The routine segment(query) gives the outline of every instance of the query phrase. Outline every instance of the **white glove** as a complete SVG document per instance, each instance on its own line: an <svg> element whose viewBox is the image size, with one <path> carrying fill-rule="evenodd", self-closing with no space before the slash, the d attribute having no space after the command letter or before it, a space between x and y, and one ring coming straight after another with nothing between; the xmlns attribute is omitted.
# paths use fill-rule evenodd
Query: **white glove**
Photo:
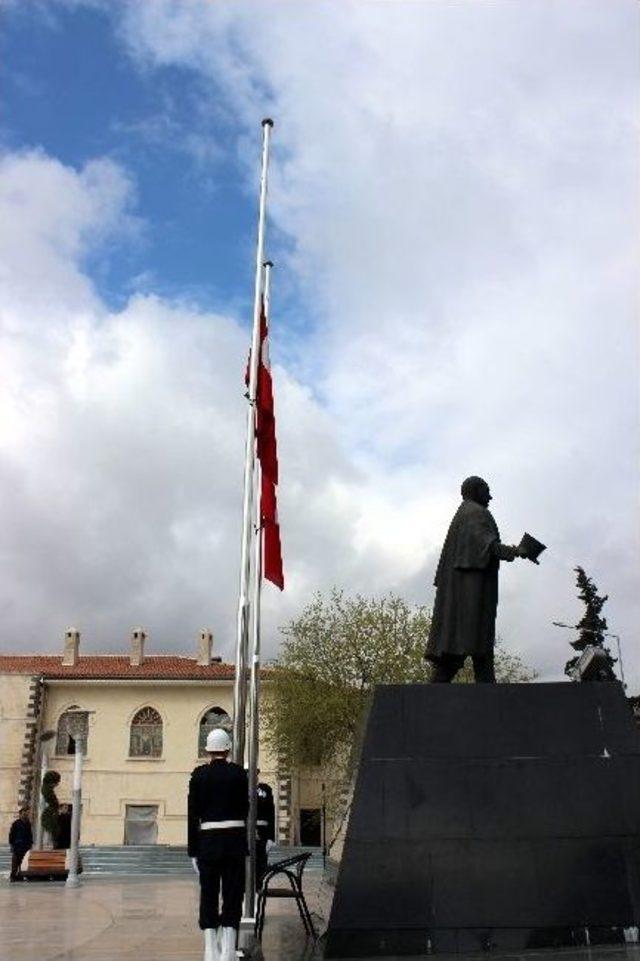
<svg viewBox="0 0 640 961"><path fill-rule="evenodd" d="M192 856L191 861L192 865L195 872L195 873L199 875L199 870L197 862L197 858L193 857Z"/></svg>
<svg viewBox="0 0 640 961"><path fill-rule="evenodd" d="M268 854L276 845L274 840L267 840L265 845L266 853Z"/></svg>

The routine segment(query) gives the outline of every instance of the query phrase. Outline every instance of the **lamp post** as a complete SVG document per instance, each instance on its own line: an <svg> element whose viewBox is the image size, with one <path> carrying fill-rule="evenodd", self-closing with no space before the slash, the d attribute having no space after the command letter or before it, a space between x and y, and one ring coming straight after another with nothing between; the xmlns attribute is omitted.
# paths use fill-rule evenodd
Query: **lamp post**
<svg viewBox="0 0 640 961"><path fill-rule="evenodd" d="M69 852L69 869L65 887L74 888L79 886L78 869L81 808L82 791L81 791L83 756L86 740L88 721L88 715L95 712L76 710L68 711L69 719L69 731L75 742L72 796L71 845Z"/></svg>
<svg viewBox="0 0 640 961"><path fill-rule="evenodd" d="M601 632L586 628L581 627L577 625L572 625L561 622L553 621L552 624L557 627L574 630L578 630L585 633L596 634L606 637L612 638L616 640L618 656L618 661L620 669L620 678L624 690L626 690L626 684L624 674L621 644L621 640L619 635L609 632Z"/></svg>

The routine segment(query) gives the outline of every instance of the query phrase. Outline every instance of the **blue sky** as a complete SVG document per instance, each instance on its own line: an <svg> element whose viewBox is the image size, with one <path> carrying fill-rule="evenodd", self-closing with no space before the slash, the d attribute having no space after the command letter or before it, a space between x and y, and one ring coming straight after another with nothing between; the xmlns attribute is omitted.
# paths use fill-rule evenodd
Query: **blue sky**
<svg viewBox="0 0 640 961"><path fill-rule="evenodd" d="M66 164L79 166L95 156L110 156L122 164L134 175L137 195L135 209L145 224L135 242L111 245L86 266L107 304L121 307L134 288L153 288L166 296L193 297L203 308L234 305L246 312L252 296L256 201L238 164L236 150L237 131L221 95L212 82L206 86L207 110L202 109L203 83L191 70L172 66L150 71L138 69L123 49L107 11L98 8L22 5L5 14L2 42L3 103L2 140L9 149L40 147Z"/></svg>
<svg viewBox="0 0 640 961"><path fill-rule="evenodd" d="M613 631L631 639L640 616L638 574L638 356L638 5L632 0L473 0L378 3L342 0L297 4L257 0L211 3L200 0L0 0L3 12L0 190L0 603L4 648L56 650L67 627L79 627L86 650L121 650L131 627L142 624L154 650L188 650L202 627L212 627L220 654L232 652L237 581L244 418L242 382L251 312L261 118L275 118L270 179L268 249L275 263L271 330L281 466L279 497L287 590L264 593L266 651L277 651L279 626L318 590L401 594L413 603L432 604L434 566L465 475L482 473L492 483L494 513L507 543L527 530L550 546L540 567L511 564L503 570L498 628L506 643L549 679L561 676L568 641L550 623L579 617L572 567L580 563L610 597L606 616ZM629 657L628 674L640 684L640 663Z"/></svg>

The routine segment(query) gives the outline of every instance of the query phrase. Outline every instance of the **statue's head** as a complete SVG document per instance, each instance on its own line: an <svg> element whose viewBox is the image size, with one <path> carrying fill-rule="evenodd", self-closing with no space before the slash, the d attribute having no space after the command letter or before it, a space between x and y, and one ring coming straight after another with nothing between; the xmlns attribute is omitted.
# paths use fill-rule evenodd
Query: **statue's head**
<svg viewBox="0 0 640 961"><path fill-rule="evenodd" d="M470 476L464 480L461 486L461 492L463 499L473 501L487 508L492 498L488 483L482 478L478 476Z"/></svg>

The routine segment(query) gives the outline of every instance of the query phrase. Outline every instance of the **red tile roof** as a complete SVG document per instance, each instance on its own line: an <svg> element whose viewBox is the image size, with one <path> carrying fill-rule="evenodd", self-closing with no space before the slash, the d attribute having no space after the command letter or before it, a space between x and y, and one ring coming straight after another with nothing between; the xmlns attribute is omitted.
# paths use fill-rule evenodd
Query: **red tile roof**
<svg viewBox="0 0 640 961"><path fill-rule="evenodd" d="M234 679L234 665L214 662L207 666L200 666L194 658L175 655L154 655L146 656L141 666L131 666L128 656L112 655L92 655L80 656L74 666L62 666L62 656L36 655L0 655L0 673L39 674L52 679L68 678L107 679L163 679L172 680L206 679L217 680Z"/></svg>

